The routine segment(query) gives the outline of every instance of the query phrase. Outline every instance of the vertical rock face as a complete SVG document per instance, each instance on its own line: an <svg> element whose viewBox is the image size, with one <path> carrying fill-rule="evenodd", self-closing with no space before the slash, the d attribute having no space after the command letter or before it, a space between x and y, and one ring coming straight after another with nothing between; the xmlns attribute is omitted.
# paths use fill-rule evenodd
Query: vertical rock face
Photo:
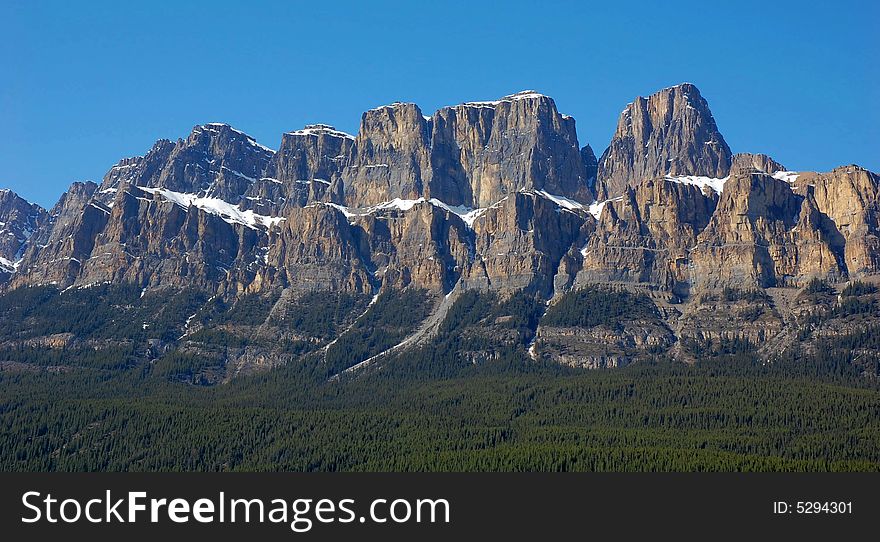
<svg viewBox="0 0 880 542"><path fill-rule="evenodd" d="M362 207L398 198L415 199L424 194L424 188L431 181L430 145L429 125L417 105L409 103L398 103L370 110L363 114L359 131L355 144L357 152L348 162L344 175L344 197L346 205Z"/></svg>
<svg viewBox="0 0 880 542"><path fill-rule="evenodd" d="M254 263L258 256L257 248L260 241L265 244L265 233L239 224L228 222L219 216L191 207L187 208L166 199L160 193L152 193L133 186L120 193L110 211L106 225L96 237L91 257L84 261L80 272L79 281L85 283L96 283L106 281L133 283L146 286L155 285L191 286L211 290L219 283L228 282L234 286L236 279L250 281L255 273Z"/></svg>
<svg viewBox="0 0 880 542"><path fill-rule="evenodd" d="M355 226L357 234L367 242L374 276L384 286L399 288L414 285L434 291L447 292L453 288L466 266L470 263L473 250L471 236L464 222L457 216L442 208L423 201L406 211L392 210L379 214L372 214L357 220Z"/></svg>
<svg viewBox="0 0 880 542"><path fill-rule="evenodd" d="M545 295L552 295L554 280L563 257L580 235L582 226L588 218L586 211L562 207L542 194L535 192L517 192L487 209L483 215L474 221L476 258L465 279L468 287L485 288L500 290L518 290L523 289Z"/></svg>
<svg viewBox="0 0 880 542"><path fill-rule="evenodd" d="M82 260L88 257L94 244L94 238L106 223L107 208L97 201L92 204L92 199L98 187L94 182L74 182L49 213L49 217L28 242L17 272L11 279L12 286L53 282L61 284L70 284L78 274Z"/></svg>
<svg viewBox="0 0 880 542"><path fill-rule="evenodd" d="M815 204L818 210L830 219L830 223L826 222L834 245L843 249L846 272L852 276L861 276L880 272L880 193L877 188L880 183L880 176L865 169L854 165L837 168L828 173L804 173L799 175L794 184L802 191L810 191L815 199Z"/></svg>
<svg viewBox="0 0 880 542"><path fill-rule="evenodd" d="M593 198L591 189L593 161L591 148L579 153L574 120L558 112L552 99L530 90L490 102L473 102L440 109L431 118L425 117L416 105L399 103L371 110L364 114L358 136L342 170L343 190L339 202L354 207L364 207L395 199L434 198L453 206L486 207L519 190L537 189L587 202Z"/></svg>
<svg viewBox="0 0 880 542"><path fill-rule="evenodd" d="M637 282L650 283L672 291L683 288L689 278L688 265L688 251L695 243L698 235L709 223L718 200L717 194L710 190L702 191L698 186L657 178L626 189L624 196L606 203L599 216L596 230L582 250L583 267L577 278L579 284L595 282Z"/></svg>
<svg viewBox="0 0 880 542"><path fill-rule="evenodd" d="M12 271L16 262L20 259L26 247L26 244L35 232L39 230L48 219L49 215L42 207L28 202L10 190L0 190L0 273L8 273Z"/></svg>
<svg viewBox="0 0 880 542"><path fill-rule="evenodd" d="M272 235L265 258L265 268L261 270L256 283L257 287L280 286L305 291L342 291L360 293L371 293L373 289L373 279L368 258L364 256L367 246L355 237L345 214L333 205L316 204L301 208L291 209L279 232Z"/></svg>
<svg viewBox="0 0 880 542"><path fill-rule="evenodd" d="M718 178L725 177L730 169L731 151L718 129L707 103L694 85L687 83L661 90L647 98L639 97L627 106L621 114L613 139L599 161L598 168L600 190L607 198L622 194L626 186L647 179L667 175L697 175Z"/></svg>
<svg viewBox="0 0 880 542"><path fill-rule="evenodd" d="M452 180L451 184L459 187L462 203L476 207L486 207L517 191L530 189L541 190L586 202L593 198L586 161L579 151L574 119L558 112L553 99L531 91L525 91L491 102L472 102L439 110L433 117L433 142L436 153L433 163L437 165L437 174Z"/></svg>
<svg viewBox="0 0 880 542"><path fill-rule="evenodd" d="M591 146L586 144L581 150L581 158L584 165L585 173L587 180L587 184L595 188L598 171L598 161Z"/></svg>
<svg viewBox="0 0 880 542"><path fill-rule="evenodd" d="M789 183L762 173L736 173L727 181L717 207L708 226L699 236L691 254L694 271L694 283L697 288L717 288L728 286L751 288L787 285L817 275L833 275L842 273L832 247L831 238L826 231L822 217L818 215L814 198L795 195Z"/></svg>
<svg viewBox="0 0 880 542"><path fill-rule="evenodd" d="M249 187L241 204L243 208L252 209L264 215L283 215L289 208L306 206L309 202L331 199L341 201L343 196L334 194L330 186L340 186L341 175L354 146L354 137L330 126L317 124L284 134L279 149L270 162L264 175Z"/></svg>

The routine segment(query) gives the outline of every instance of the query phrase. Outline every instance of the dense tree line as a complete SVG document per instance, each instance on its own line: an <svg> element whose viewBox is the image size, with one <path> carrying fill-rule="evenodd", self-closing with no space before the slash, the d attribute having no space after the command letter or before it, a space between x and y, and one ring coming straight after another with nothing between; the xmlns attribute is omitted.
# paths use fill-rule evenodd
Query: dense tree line
<svg viewBox="0 0 880 542"><path fill-rule="evenodd" d="M383 352L398 344L417 328L420 323L429 315L433 305L433 300L424 290L408 289L403 291L389 291L382 293L363 315L328 348L325 357L327 375L336 374L358 363Z"/></svg>
<svg viewBox="0 0 880 542"><path fill-rule="evenodd" d="M115 380L102 381L83 375L0 375L0 387L4 392L0 408L0 466L5 470L39 469L84 470L764 470L877 470L880 466L880 395L874 388L842 386L837 382L766 375L754 367L744 375L726 373L725 367L687 367L661 362L656 365L614 370L549 375L507 366L503 372L475 369L452 378L422 380L397 374L378 374L347 383L305 385L288 370L271 376L247 377L232 385L201 389L152 380L139 392L135 378L126 386ZM36 389L38 397L63 378L64 393L51 402L28 397Z"/></svg>
<svg viewBox="0 0 880 542"><path fill-rule="evenodd" d="M617 291L599 287L591 286L562 297L560 301L550 306L541 323L548 326L581 327L592 327L600 325L616 325L620 320L644 318L654 316L656 312L654 305L646 295L623 290Z"/></svg>
<svg viewBox="0 0 880 542"><path fill-rule="evenodd" d="M458 298L430 344L385 359L381 369L331 383L327 377L346 363L391 347L418 326L432 307L422 291L386 293L367 308L366 296L302 297L274 323L312 332L348 327L329 362L305 345L298 361L265 373L239 377L226 385L197 386L221 368L226 350L245 346L237 334L227 331L266 320L271 303L252 297L226 307L199 295L155 297L136 288L99 290L101 303L86 302L110 328L133 334L138 340L115 339L99 350L77 342L63 349L35 345L0 348L0 360L27 362L34 371L0 371L0 470L538 470L689 471L772 470L817 471L880 470L880 385L877 381L880 328L867 326L831 339L817 340L811 355L790 353L769 361L756 359L751 346L733 341L682 345L702 360L691 367L657 355L622 369L583 371L531 360L526 351L537 322L567 325L601 324L654 314L640 294L594 289L574 294L547 309L532 296L468 292ZM0 298L0 325L23 338L83 325L76 316L57 314L58 323L49 321L67 293L48 288L20 290ZM198 348L145 355L142 340L181 334L183 321L197 313L205 328L193 334ZM174 317L144 329L140 318L164 306ZM65 371L46 370L62 364Z"/></svg>

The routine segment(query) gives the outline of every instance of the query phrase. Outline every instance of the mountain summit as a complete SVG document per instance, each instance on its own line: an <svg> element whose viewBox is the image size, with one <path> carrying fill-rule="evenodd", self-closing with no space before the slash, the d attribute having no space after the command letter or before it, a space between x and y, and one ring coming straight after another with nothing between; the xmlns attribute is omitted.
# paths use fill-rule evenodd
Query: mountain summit
<svg viewBox="0 0 880 542"><path fill-rule="evenodd" d="M627 104L610 145L597 161L591 146L578 143L574 119L559 112L553 99L530 90L497 99L445 107L426 117L416 104L396 103L365 111L355 136L318 123L285 133L276 152L226 123L197 125L184 140L159 140L145 155L123 159L109 170L100 184L75 182L51 211L45 211L4 190L0 195L0 222L6 235L0 242L0 289L9 293L25 287L80 291L99 284L126 285L148 293L196 291L231 305L250 296L268 299L273 317L252 323L251 336L281 333L310 351L321 346L332 357L327 337L279 327L279 319L306 296L332 293L362 300L404 291L424 301L417 326L394 349L422 343L443 329L444 318L463 295L478 291L506 298L525 295L541 307L521 325L506 328L502 316L483 327L521 346L531 345L531 355L584 366L619 366L651 350L679 355L687 341L737 340L768 348L783 348L805 307L793 304L791 292L819 280L838 285L854 279L873 280L880 272L878 175L852 164L826 173L790 171L764 154L732 154L697 87L686 82ZM639 293L647 298L625 326L584 331L556 316L554 325L538 324L544 310L596 288ZM250 346L225 360L233 374L283 354ZM386 352L380 348L338 367L344 371ZM176 322L181 342L200 324ZM469 351L474 360L491 355Z"/></svg>
<svg viewBox="0 0 880 542"><path fill-rule="evenodd" d="M646 98L638 97L623 110L610 145L599 160L599 180L604 194L611 196L620 195L626 186L639 180L666 175L694 175L720 178L727 175L731 164L731 151L717 127L706 101L695 86L688 82L659 91Z"/></svg>

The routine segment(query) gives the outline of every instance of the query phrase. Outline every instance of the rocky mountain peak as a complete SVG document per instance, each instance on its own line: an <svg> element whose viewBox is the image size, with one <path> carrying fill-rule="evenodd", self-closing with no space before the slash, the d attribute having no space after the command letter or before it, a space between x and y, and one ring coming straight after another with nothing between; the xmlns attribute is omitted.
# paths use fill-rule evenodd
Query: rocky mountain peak
<svg viewBox="0 0 880 542"><path fill-rule="evenodd" d="M178 192L208 195L237 203L252 183L260 179L275 155L275 151L256 142L254 138L227 124L211 123L195 126L187 137L176 141L159 140L145 156L125 159L113 167L104 177L99 193L107 205L123 184L147 187L164 188Z"/></svg>
<svg viewBox="0 0 880 542"><path fill-rule="evenodd" d="M256 292L271 285L306 290L341 288L366 294L385 284L410 285L446 292L458 283L502 290L524 288L550 297L559 288L602 282L646 284L686 299L691 291L713 287L794 284L806 277L869 274L879 270L880 193L877 176L853 164L827 173L791 172L765 154L730 154L698 89L687 83L633 101L623 113L611 145L598 161L590 145L579 146L574 119L559 112L551 98L530 90L493 100L443 107L427 118L416 104L399 102L364 112L357 136L322 123L284 133L276 153L226 123L197 125L184 139L158 141L145 155L122 159L108 171L100 187L92 183L74 183L30 241L17 249L22 262L7 284L82 284L107 280Z"/></svg>
<svg viewBox="0 0 880 542"><path fill-rule="evenodd" d="M476 207L486 207L519 190L543 190L584 202L593 200L590 177L580 153L574 118L559 113L553 99L533 91L524 91L492 101L479 101L441 108L432 118L432 141L434 152L435 178L438 174L458 188L462 203Z"/></svg>
<svg viewBox="0 0 880 542"><path fill-rule="evenodd" d="M430 146L430 134L427 123L419 107L414 103L398 103L369 110L363 114L358 134L355 141L356 151L348 162L344 185L345 204L357 206L371 205L396 198L413 199L422 196L424 185L431 179Z"/></svg>
<svg viewBox="0 0 880 542"><path fill-rule="evenodd" d="M0 193L0 273L8 273L13 271L24 249L27 242L48 217L48 213L40 206L27 201L11 190L3 189Z"/></svg>
<svg viewBox="0 0 880 542"><path fill-rule="evenodd" d="M620 194L625 186L646 179L666 175L695 175L719 178L727 175L731 162L731 151L719 131L706 101L695 86L688 82L658 91L647 98L638 97L622 111L611 143L598 162L598 179L604 194L610 196Z"/></svg>

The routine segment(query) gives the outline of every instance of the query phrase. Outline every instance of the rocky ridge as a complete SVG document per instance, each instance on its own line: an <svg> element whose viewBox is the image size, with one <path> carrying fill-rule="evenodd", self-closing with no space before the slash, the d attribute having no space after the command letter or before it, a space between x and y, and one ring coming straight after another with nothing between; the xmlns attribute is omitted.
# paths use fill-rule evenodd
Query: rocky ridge
<svg viewBox="0 0 880 542"><path fill-rule="evenodd" d="M226 298L283 290L282 300L323 290L366 295L417 287L440 297L467 291L525 292L551 304L568 292L596 285L647 292L657 305L662 324L652 320L650 337L630 328L622 336L632 337L611 358L572 363L589 366L625 364L635 348L667 348L681 337L709 338L697 317L716 292L802 287L815 278L837 283L879 274L878 174L851 164L826 173L792 172L764 154L731 154L700 91L686 83L631 102L622 113L613 139L598 161L590 146L578 144L574 119L558 112L553 99L529 90L492 101L463 103L425 116L416 104L396 103L365 112L355 136L318 123L284 134L277 152L226 124L197 125L185 139L159 141L143 156L123 159L109 170L100 184L75 182L48 213L7 191L0 192L0 222L11 228L8 243L0 245L2 290L52 283L60 289L110 282L136 285L146 291L163 288L195 288ZM568 343L601 344L612 331L573 331L557 327L543 335ZM765 330L779 334L786 318ZM555 356L566 364L570 353ZM746 340L767 340L747 333Z"/></svg>

